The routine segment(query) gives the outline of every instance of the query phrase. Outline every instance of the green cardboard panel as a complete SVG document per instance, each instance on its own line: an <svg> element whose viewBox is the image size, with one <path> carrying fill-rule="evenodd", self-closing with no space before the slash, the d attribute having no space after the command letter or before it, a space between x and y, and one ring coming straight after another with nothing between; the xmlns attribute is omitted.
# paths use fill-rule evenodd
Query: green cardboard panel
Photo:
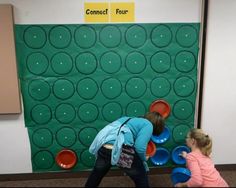
<svg viewBox="0 0 236 188"><path fill-rule="evenodd" d="M166 148L170 153L176 146L184 143L187 132L194 124L195 109L198 84L198 50L199 23L148 23L144 24L78 24L56 25L15 25L17 59L23 98L25 125L28 130L30 141L33 168L33 172L60 171L79 171L90 170L93 166L95 157L89 153L88 149L95 136L104 126L122 116L142 116L149 110L152 103L157 100L164 100L171 106L171 111L166 120L166 125L170 131L170 138L165 142L155 146ZM64 149L69 149L75 152L77 159L76 165L69 169L64 169L55 161L56 155ZM165 164L159 165L148 162L151 168L157 168L165 166L176 166L169 158Z"/></svg>

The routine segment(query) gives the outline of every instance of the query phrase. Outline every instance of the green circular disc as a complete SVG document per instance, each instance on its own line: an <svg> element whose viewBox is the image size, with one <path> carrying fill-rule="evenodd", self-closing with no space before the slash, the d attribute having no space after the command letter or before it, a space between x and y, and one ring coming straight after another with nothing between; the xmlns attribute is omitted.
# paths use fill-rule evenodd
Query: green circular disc
<svg viewBox="0 0 236 188"><path fill-rule="evenodd" d="M91 122L95 121L98 116L99 112L97 106L91 103L85 103L83 104L79 107L78 114L81 120L85 122Z"/></svg>
<svg viewBox="0 0 236 188"><path fill-rule="evenodd" d="M87 128L83 128L79 133L79 139L81 143L85 146L89 147L93 141L98 132L95 128L89 127L85 127Z"/></svg>
<svg viewBox="0 0 236 188"><path fill-rule="evenodd" d="M95 97L98 91L98 87L97 82L90 78L85 78L81 80L80 80L77 86L77 91L80 96L85 99L91 99Z"/></svg>
<svg viewBox="0 0 236 188"><path fill-rule="evenodd" d="M55 73L60 74L62 75L67 74L71 71L73 67L73 63L72 59L68 54L61 52L58 53L52 57L51 64L52 68Z"/></svg>
<svg viewBox="0 0 236 188"><path fill-rule="evenodd" d="M41 101L49 97L51 91L50 90L50 86L46 81L42 80L32 80L29 85L28 87L30 96L34 99L37 100Z"/></svg>
<svg viewBox="0 0 236 188"><path fill-rule="evenodd" d="M44 150L37 152L33 157L33 161L35 165L38 169L47 169L51 168L54 163L54 158L51 152Z"/></svg>
<svg viewBox="0 0 236 188"><path fill-rule="evenodd" d="M97 66L97 62L96 58L92 53L86 52L84 53L79 54L76 58L76 67L79 72L83 74L90 74L94 72L96 70Z"/></svg>
<svg viewBox="0 0 236 188"><path fill-rule="evenodd" d="M176 143L185 143L185 140L187 135L190 130L190 127L186 125L182 124L178 125L173 129L173 138Z"/></svg>
<svg viewBox="0 0 236 188"><path fill-rule="evenodd" d="M76 143L77 138L75 130L71 128L67 127L65 127L61 128L61 129L57 131L56 136L56 140L58 143L59 144L64 147L69 147Z"/></svg>
<svg viewBox="0 0 236 188"><path fill-rule="evenodd" d="M151 37L151 39L153 44L158 47L165 47L169 45L172 39L172 34L170 28L164 25L160 25L156 27L152 30Z"/></svg>
<svg viewBox="0 0 236 188"><path fill-rule="evenodd" d="M121 57L115 52L105 52L107 53L103 54L100 60L100 64L102 69L107 73L114 73L118 72L121 67L122 62L121 61Z"/></svg>
<svg viewBox="0 0 236 188"><path fill-rule="evenodd" d="M111 122L115 120L120 117L121 117L122 113L122 108L120 104L115 102L110 102L106 104L105 104L102 109L102 113L105 120L109 122Z"/></svg>
<svg viewBox="0 0 236 188"><path fill-rule="evenodd" d="M48 61L47 57L42 53L37 52L30 54L27 58L27 67L30 73L31 72L32 74L39 75L40 75L44 73L47 69L49 64Z"/></svg>
<svg viewBox="0 0 236 188"><path fill-rule="evenodd" d="M143 116L145 114L146 110L145 106L142 102L136 101L132 102L131 102L127 105L126 110L126 115L130 117L136 117Z"/></svg>
<svg viewBox="0 0 236 188"><path fill-rule="evenodd" d="M169 80L163 77L159 77L154 79L151 81L151 87L150 85L151 89L150 87L152 93L157 97L163 97L168 95L171 89L171 85L169 81L167 81Z"/></svg>
<svg viewBox="0 0 236 188"><path fill-rule="evenodd" d="M40 124L44 124L48 123L51 119L52 115L51 113L51 109L46 105L42 104L37 104L39 105L34 106L31 111L31 116L35 123Z"/></svg>
<svg viewBox="0 0 236 188"><path fill-rule="evenodd" d="M55 48L59 48L59 49L67 47L70 43L71 41L71 37L72 39L70 31L67 27L63 26L56 26L52 28L49 33L49 38L50 42Z"/></svg>
<svg viewBox="0 0 236 188"><path fill-rule="evenodd" d="M144 55L142 53L138 52L131 52L126 58L126 66L127 70L131 73L136 74L140 73L144 71L146 67L146 59Z"/></svg>
<svg viewBox="0 0 236 188"><path fill-rule="evenodd" d="M174 116L179 119L182 120L189 118L192 114L193 112L193 108L192 103L186 100L180 100L178 101L174 104L173 111Z"/></svg>
<svg viewBox="0 0 236 188"><path fill-rule="evenodd" d="M138 25L134 25L127 29L126 34L125 33L126 40L128 44L129 45L134 48L137 48L143 46L146 41L147 37L146 30L142 27Z"/></svg>
<svg viewBox="0 0 236 188"><path fill-rule="evenodd" d="M24 33L24 41L28 47L35 49L37 49L42 48L45 44L47 39L46 37L46 33L43 28L42 28L38 26L31 26L27 28Z"/></svg>
<svg viewBox="0 0 236 188"><path fill-rule="evenodd" d="M88 150L84 150L81 154L80 156L81 160L81 162L82 162L84 166L91 167L93 167L95 162L95 155L91 154Z"/></svg>
<svg viewBox="0 0 236 188"><path fill-rule="evenodd" d="M78 46L82 48L89 48L93 46L95 44L96 40L96 33L94 29L92 27L83 25L76 29L75 34L75 41Z"/></svg>
<svg viewBox="0 0 236 188"><path fill-rule="evenodd" d="M129 79L127 82L125 87L126 89L127 94L132 98L138 98L142 96L143 96L146 91L147 87L146 82L141 78L136 77Z"/></svg>
<svg viewBox="0 0 236 188"><path fill-rule="evenodd" d="M119 45L121 41L121 31L116 26L112 25L108 26L106 26L101 30L100 35L100 40L102 44L106 47L110 48L115 47Z"/></svg>
<svg viewBox="0 0 236 188"><path fill-rule="evenodd" d="M185 25L185 26L180 27L177 32L176 34L176 38L177 42L180 46L186 47L190 47L196 42L197 38L197 32L195 28L194 27Z"/></svg>
<svg viewBox="0 0 236 188"><path fill-rule="evenodd" d="M151 65L152 69L158 73L162 73L167 72L170 68L171 64L171 60L170 55L165 52L158 52L152 56L151 59Z"/></svg>
<svg viewBox="0 0 236 188"><path fill-rule="evenodd" d="M66 103L62 104L61 104L57 106L55 114L57 120L61 123L67 124L73 121L75 117L76 113L74 108L72 105L68 104L64 104Z"/></svg>
<svg viewBox="0 0 236 188"><path fill-rule="evenodd" d="M37 147L43 148L50 147L48 146L52 145L53 141L53 136L50 130L46 128L41 128L39 129L35 131L34 131L32 136L33 142Z"/></svg>
<svg viewBox="0 0 236 188"><path fill-rule="evenodd" d="M72 82L68 80L64 79L59 79L57 80L56 80L53 86L53 92L56 97L60 99L67 99L71 97L74 93L74 86Z"/></svg>
<svg viewBox="0 0 236 188"><path fill-rule="evenodd" d="M122 86L120 81L114 78L108 78L103 81L101 86L101 90L103 94L106 98L113 99L117 97L121 94L122 90Z"/></svg>
<svg viewBox="0 0 236 188"><path fill-rule="evenodd" d="M192 94L195 88L195 84L193 80L189 77L183 76L179 78L174 82L174 90L177 95L182 97L186 97Z"/></svg>
<svg viewBox="0 0 236 188"><path fill-rule="evenodd" d="M196 63L196 61L194 56L191 52L185 51L181 51L183 52L178 53L176 57L175 58L175 65L177 69L178 70L185 73L191 71L194 67Z"/></svg>

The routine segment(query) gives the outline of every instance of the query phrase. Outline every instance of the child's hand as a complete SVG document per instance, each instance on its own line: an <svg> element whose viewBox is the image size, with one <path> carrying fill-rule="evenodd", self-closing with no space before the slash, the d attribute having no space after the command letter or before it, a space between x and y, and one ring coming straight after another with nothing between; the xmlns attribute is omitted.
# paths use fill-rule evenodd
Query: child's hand
<svg viewBox="0 0 236 188"><path fill-rule="evenodd" d="M177 183L176 182L175 187L183 187L185 186L181 184L183 183Z"/></svg>
<svg viewBox="0 0 236 188"><path fill-rule="evenodd" d="M177 185L176 183L174 187L187 187L187 184L185 183L177 183Z"/></svg>
<svg viewBox="0 0 236 188"><path fill-rule="evenodd" d="M184 151L180 154L183 158L186 158L187 157L187 153L188 152Z"/></svg>
<svg viewBox="0 0 236 188"><path fill-rule="evenodd" d="M175 187L182 187L181 184L182 183L178 183L173 186Z"/></svg>

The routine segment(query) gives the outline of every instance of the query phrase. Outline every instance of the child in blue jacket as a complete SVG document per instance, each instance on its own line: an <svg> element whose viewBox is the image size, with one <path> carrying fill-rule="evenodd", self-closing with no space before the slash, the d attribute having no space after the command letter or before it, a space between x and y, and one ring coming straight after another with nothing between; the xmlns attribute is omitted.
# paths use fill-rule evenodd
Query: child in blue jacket
<svg viewBox="0 0 236 188"><path fill-rule="evenodd" d="M96 155L96 160L95 165L91 173L86 182L85 187L98 187L102 179L114 164L116 166L120 156L122 145L134 146L135 150L135 154L133 162L131 168L123 168L124 172L132 179L137 187L149 187L147 172L147 164L145 164L148 159L146 156L146 149L152 135L159 135L164 129L164 119L159 113L155 112L148 112L142 117L123 117L109 124L102 129L97 135L91 145L89 149L90 153ZM120 126L126 121L127 121L124 126Z"/></svg>

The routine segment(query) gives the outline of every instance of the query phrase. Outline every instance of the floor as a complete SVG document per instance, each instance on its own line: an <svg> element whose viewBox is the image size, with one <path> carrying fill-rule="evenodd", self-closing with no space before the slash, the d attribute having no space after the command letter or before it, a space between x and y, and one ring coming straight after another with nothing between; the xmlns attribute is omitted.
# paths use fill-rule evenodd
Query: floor
<svg viewBox="0 0 236 188"><path fill-rule="evenodd" d="M32 180L28 180L6 181L0 181L0 187L83 187L85 182L87 178L83 177L84 178L78 178L72 177L74 178L56 179L50 179ZM104 178L100 185L100 187L134 187L134 185L132 181L126 176L110 176ZM171 184L170 174L161 174L157 175L149 175L150 185L152 187L173 187L172 182ZM221 174L231 187L236 187L236 171L232 170L227 171L223 170L225 171L220 171Z"/></svg>

